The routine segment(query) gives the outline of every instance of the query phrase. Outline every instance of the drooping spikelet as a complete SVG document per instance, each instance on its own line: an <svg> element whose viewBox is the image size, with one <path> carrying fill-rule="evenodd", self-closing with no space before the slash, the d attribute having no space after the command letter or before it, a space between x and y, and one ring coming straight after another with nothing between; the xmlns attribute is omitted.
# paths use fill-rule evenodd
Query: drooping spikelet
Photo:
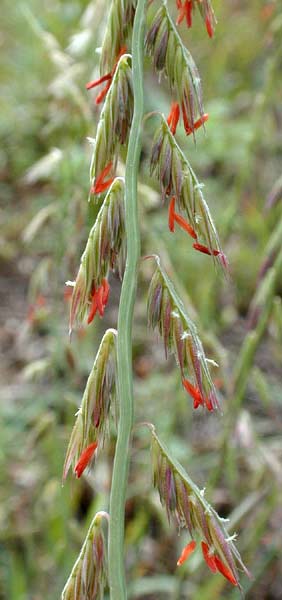
<svg viewBox="0 0 282 600"><path fill-rule="evenodd" d="M132 75L131 66L131 57L127 54L120 56L111 84L107 93L105 102L100 117L97 129L96 138L92 141L94 146L90 169L91 192L97 194L105 190L97 188L97 183L101 177L105 176L105 170L108 169L106 175L114 175L117 160L120 146L125 145L127 141L132 119L133 111Z"/></svg>
<svg viewBox="0 0 282 600"><path fill-rule="evenodd" d="M158 489L161 502L165 507L169 519L175 519L178 526L187 528L193 541L195 536L201 538L203 555L210 569L214 572L219 571L234 585L240 587L238 568L242 569L249 577L249 574L233 541L235 536L230 536L225 529L222 519L204 497L204 491L200 490L177 461L171 457L169 451L157 435L154 427L150 426L152 437L152 462L154 486ZM195 548L196 544L190 542L182 554L178 562L178 566L184 562Z"/></svg>
<svg viewBox="0 0 282 600"><path fill-rule="evenodd" d="M79 325L83 320L87 311L89 311L88 322L92 322L90 318L94 302L101 317L108 298L109 289L106 280L110 270L114 271L121 277L124 270L126 251L126 245L124 225L124 179L116 178L112 184L101 207L96 220L90 232L74 286L70 312L70 333L76 321Z"/></svg>
<svg viewBox="0 0 282 600"><path fill-rule="evenodd" d="M195 238L197 241L193 245L196 250L212 255L225 270L227 267L227 260L221 248L218 235L206 201L203 194L203 184L200 184L188 160L183 153L176 141L164 117L161 117L161 124L155 133L151 155L151 174L155 174L159 180L163 199L167 197L174 196L179 210L185 212L188 218L188 222L195 233Z"/></svg>
<svg viewBox="0 0 282 600"><path fill-rule="evenodd" d="M164 342L165 354L172 353L175 357L181 373L182 383L185 389L194 400L194 409L201 405L212 411L220 406L214 385L212 381L206 357L195 326L186 313L182 302L178 296L170 280L161 265L159 258L155 256L157 267L150 284L147 307L148 323L153 329L157 328Z"/></svg>
<svg viewBox="0 0 282 600"><path fill-rule="evenodd" d="M126 45L128 35L131 29L133 23L135 12L136 0L112 0L109 12L105 35L104 35L101 53L100 68L101 75L104 73L112 71L116 60L120 52L121 47Z"/></svg>
<svg viewBox="0 0 282 600"><path fill-rule="evenodd" d="M93 459L94 453L98 445L103 445L105 436L107 432L109 423L110 407L112 407L116 421L116 407L115 403L116 385L116 330L108 329L104 335L97 353L95 361L87 382L80 407L76 415L76 421L71 436L66 455L63 472L63 479L66 478L71 465L73 465L75 474L79 477Z"/></svg>
<svg viewBox="0 0 282 600"><path fill-rule="evenodd" d="M194 124L198 117L204 117L201 85L198 70L190 53L184 46L178 33L169 15L166 5L162 5L154 16L149 28L146 39L146 45L147 51L153 58L155 70L159 73L164 73L168 80L171 90L176 98L178 103L181 108L184 124L189 129L194 133Z"/></svg>
<svg viewBox="0 0 282 600"><path fill-rule="evenodd" d="M104 596L104 590L107 579L106 552L105 541L102 526L102 518L107 515L101 511L96 514L91 524L79 555L74 565L61 596L61 600L103 600Z"/></svg>

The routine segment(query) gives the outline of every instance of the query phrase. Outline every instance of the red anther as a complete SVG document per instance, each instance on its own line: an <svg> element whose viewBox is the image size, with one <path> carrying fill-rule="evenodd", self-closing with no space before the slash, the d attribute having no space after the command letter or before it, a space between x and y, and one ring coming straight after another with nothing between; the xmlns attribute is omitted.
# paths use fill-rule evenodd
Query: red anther
<svg viewBox="0 0 282 600"><path fill-rule="evenodd" d="M222 254L219 250L213 249L210 250L208 247L203 245L199 243L194 243L193 246L194 249L205 254L210 255L218 256L218 255Z"/></svg>
<svg viewBox="0 0 282 600"><path fill-rule="evenodd" d="M113 182L114 181L114 177L98 184L98 181L92 189L91 187L91 192L96 193L94 194L102 193L108 189Z"/></svg>
<svg viewBox="0 0 282 600"><path fill-rule="evenodd" d="M76 465L75 466L74 470L76 474L77 478L80 478L86 468L91 460L96 449L98 444L97 442L93 442L83 451Z"/></svg>
<svg viewBox="0 0 282 600"><path fill-rule="evenodd" d="M176 200L174 196L173 196L170 201L169 205L168 216L169 217L168 222L169 230L172 232L174 232L175 227L174 229L175 213L175 202Z"/></svg>
<svg viewBox="0 0 282 600"><path fill-rule="evenodd" d="M93 287L91 299L91 305L87 323L90 324L93 320L98 310L100 317L104 317L104 312L109 296L110 287L107 280L104 278L101 284L97 290L94 285Z"/></svg>
<svg viewBox="0 0 282 600"><path fill-rule="evenodd" d="M195 231L192 227L182 216L175 212L175 206L176 198L173 196L170 201L169 205L168 216L168 222L169 230L174 233L175 227L175 222L177 222L179 226L187 232L193 239L197 239L197 235Z"/></svg>
<svg viewBox="0 0 282 600"><path fill-rule="evenodd" d="M184 122L185 131L187 136L191 134L194 131L198 129L208 120L209 116L206 112L204 115L202 115L194 124L192 129L190 126L187 126L186 127ZM187 125L187 123L185 124Z"/></svg>
<svg viewBox="0 0 282 600"><path fill-rule="evenodd" d="M188 0L186 3L186 22L189 29L192 25L192 12L193 4L191 0L190 1Z"/></svg>
<svg viewBox="0 0 282 600"><path fill-rule="evenodd" d="M91 304L90 309L88 316L87 323L90 324L93 320L96 314L98 307L97 302L97 298L95 290L95 288L94 287L94 292L92 292Z"/></svg>
<svg viewBox="0 0 282 600"><path fill-rule="evenodd" d="M205 398L205 403L206 407L209 411L213 411L214 409L213 405L209 397L207 395Z"/></svg>
<svg viewBox="0 0 282 600"><path fill-rule="evenodd" d="M103 296L104 290L102 284L98 289L96 293L97 309L101 318L104 314L104 309L105 307L103 301Z"/></svg>
<svg viewBox="0 0 282 600"><path fill-rule="evenodd" d="M109 73L96 80L90 82L86 84L86 89L89 90L103 83L112 79L112 75L113 74Z"/></svg>
<svg viewBox="0 0 282 600"><path fill-rule="evenodd" d="M104 307L107 305L108 300L109 296L110 288L109 284L106 278L105 277L102 281L103 293L102 299Z"/></svg>
<svg viewBox="0 0 282 600"><path fill-rule="evenodd" d="M204 405L204 400L202 395L199 389L193 385L192 385L188 379L182 378L182 383L186 390L192 397L194 401L194 408L197 409L200 405Z"/></svg>
<svg viewBox="0 0 282 600"><path fill-rule="evenodd" d="M99 181L103 179L108 175L112 167L112 162L108 163L102 171L102 172L98 179Z"/></svg>
<svg viewBox="0 0 282 600"><path fill-rule="evenodd" d="M184 4L182 4L181 0L177 0L177 2L176 2L179 13L176 23L178 26L185 18L188 27L189 29L192 25L192 12L193 4L192 0L185 0Z"/></svg>
<svg viewBox="0 0 282 600"><path fill-rule="evenodd" d="M100 104L104 99L110 87L111 83L111 78L110 80L105 87L106 88L103 88L97 96L95 102L96 105Z"/></svg>
<svg viewBox="0 0 282 600"><path fill-rule="evenodd" d="M210 18L208 17L210 16L206 16L205 22L206 26L206 29L209 36L211 38L213 37L214 29L213 31L213 26Z"/></svg>
<svg viewBox="0 0 282 600"><path fill-rule="evenodd" d="M214 249L210 249L206 246L203 245L199 243L194 243L193 246L194 249L203 253L209 255L217 256L219 259L222 265L225 269L228 269L228 261L225 255L222 251Z"/></svg>
<svg viewBox="0 0 282 600"><path fill-rule="evenodd" d="M105 97L109 89L114 75L117 67L118 62L120 58L127 50L126 46L122 46L120 51L117 57L113 68L111 72L104 75L98 79L93 81L86 84L86 89L89 90L105 82L107 82L106 86L103 88L96 98L95 103L97 105L101 103Z"/></svg>
<svg viewBox="0 0 282 600"><path fill-rule="evenodd" d="M196 547L196 542L193 540L185 546L177 562L177 566L181 566L189 557L194 551Z"/></svg>
<svg viewBox="0 0 282 600"><path fill-rule="evenodd" d="M197 235L195 231L189 223L180 215L176 213L174 213L174 219L182 229L186 231L193 239L197 239Z"/></svg>
<svg viewBox="0 0 282 600"><path fill-rule="evenodd" d="M238 586L238 582L237 580L231 571L220 559L220 558L215 555L215 563L218 570L221 574L235 586Z"/></svg>
<svg viewBox="0 0 282 600"><path fill-rule="evenodd" d="M167 119L167 123L169 126L172 134L175 135L177 127L178 122L180 117L180 108L178 103L176 102L172 102L170 112Z"/></svg>
<svg viewBox="0 0 282 600"><path fill-rule="evenodd" d="M188 116L186 110L184 102L183 101L181 105L183 121L185 131L191 130L191 125L189 122Z"/></svg>
<svg viewBox="0 0 282 600"><path fill-rule="evenodd" d="M95 194L98 194L104 192L112 183L114 179L115 178L111 178L105 181L104 180L107 175L108 175L112 168L112 162L110 162L103 170L100 175L96 178L94 186L91 188L91 192Z"/></svg>
<svg viewBox="0 0 282 600"><path fill-rule="evenodd" d="M216 565L214 553L211 552L209 547L205 542L201 542L201 544L203 556L209 568L213 573L217 572L217 567Z"/></svg>

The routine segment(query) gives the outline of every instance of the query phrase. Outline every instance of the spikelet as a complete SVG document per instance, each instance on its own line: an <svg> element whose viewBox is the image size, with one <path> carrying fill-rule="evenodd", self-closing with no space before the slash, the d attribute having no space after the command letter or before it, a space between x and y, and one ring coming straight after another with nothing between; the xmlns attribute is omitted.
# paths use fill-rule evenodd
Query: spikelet
<svg viewBox="0 0 282 600"><path fill-rule="evenodd" d="M222 520L204 497L204 491L200 490L177 461L171 457L166 447L157 435L154 427L150 425L152 440L151 450L152 454L153 482L159 492L161 503L165 506L169 520L174 519L179 527L187 528L192 538L199 536L205 544L204 551L208 547L216 562L216 570L220 572L235 585L240 587L238 569L242 569L249 576L248 572L233 541L234 536L228 535Z"/></svg>
<svg viewBox="0 0 282 600"><path fill-rule="evenodd" d="M169 15L166 5L162 5L155 15L149 27L146 39L146 48L148 53L153 57L154 67L159 74L164 73L168 80L171 90L176 98L181 108L184 122L194 132L194 124L198 117L204 116L200 78L198 70L190 53L184 46L178 33Z"/></svg>
<svg viewBox="0 0 282 600"><path fill-rule="evenodd" d="M90 170L91 191L95 194L95 184L110 164L110 172L114 173L120 146L125 145L127 141L132 119L133 109L132 75L131 66L131 56L124 54L120 58L110 86L100 117L97 129L96 137L93 141L94 148L91 161Z"/></svg>
<svg viewBox="0 0 282 600"><path fill-rule="evenodd" d="M119 54L121 47L126 45L127 38L133 23L135 12L136 0L112 0L107 23L101 52L100 69L101 74L112 71L117 57Z"/></svg>
<svg viewBox="0 0 282 600"><path fill-rule="evenodd" d="M61 596L61 600L102 600L104 597L104 590L107 578L106 552L104 535L102 528L102 517L107 515L101 511L96 514L90 526L85 540L80 553L75 563Z"/></svg>
<svg viewBox="0 0 282 600"><path fill-rule="evenodd" d="M80 476L80 461L83 454L86 450L93 449L93 453L88 456L86 452L86 461L82 460L83 471L92 460L93 454L95 449L92 445L96 443L96 447L103 445L108 429L109 416L111 406L116 422L117 416L117 412L115 400L116 396L116 338L117 332L113 329L108 329L105 333L100 344L93 367L90 373L82 399L81 405L76 415L76 419L66 454L63 472L63 479L66 478L71 465L74 465L74 471L79 478Z"/></svg>
<svg viewBox="0 0 282 600"><path fill-rule="evenodd" d="M194 248L203 252L211 254L223 269L227 269L227 260L221 248L217 232L207 204L203 194L203 185L198 180L188 160L184 155L171 132L168 124L162 115L160 125L155 134L152 148L150 168L151 175L155 174L160 182L162 196L163 200L168 196L175 196L179 210L185 212L189 223L196 235L198 242L194 244Z"/></svg>
<svg viewBox="0 0 282 600"><path fill-rule="evenodd" d="M166 357L170 352L174 355L180 370L183 386L193 399L195 408L201 405L212 411L220 406L214 385L211 378L207 360L195 325L187 315L185 309L170 280L161 265L159 257L154 256L157 266L151 282L148 294L147 312L148 318L148 325L154 329L157 328L164 342L165 353Z"/></svg>
<svg viewBox="0 0 282 600"><path fill-rule="evenodd" d="M70 312L70 333L72 330L75 322L80 324L83 320L87 311L91 309L91 305L93 298L93 290L98 291L101 287L110 270L115 271L121 278L124 270L126 254L126 247L124 223L124 180L121 178L116 178L112 184L100 209L96 220L90 232L84 253L82 254L81 262L73 291Z"/></svg>

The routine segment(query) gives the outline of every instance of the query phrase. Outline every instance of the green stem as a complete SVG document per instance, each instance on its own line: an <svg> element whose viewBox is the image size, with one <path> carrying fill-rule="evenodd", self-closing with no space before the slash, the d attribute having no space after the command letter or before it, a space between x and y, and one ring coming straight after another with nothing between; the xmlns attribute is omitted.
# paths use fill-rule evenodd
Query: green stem
<svg viewBox="0 0 282 600"><path fill-rule="evenodd" d="M134 414L132 368L132 327L133 315L136 293L138 266L140 255L140 235L138 218L137 183L140 159L142 126L144 100L143 95L143 67L145 16L145 0L138 0L133 29L132 44L132 60L134 103L134 112L129 140L125 176L125 224L127 240L127 258L121 293L118 321L117 356L118 376L118 394L120 406L119 424L113 471L110 504L109 548L109 574L110 596L112 600L123 600L127 598L124 562L124 527L125 505L128 473L130 441Z"/></svg>
<svg viewBox="0 0 282 600"><path fill-rule="evenodd" d="M230 408L226 422L223 436L221 458L217 467L214 471L211 478L211 485L215 486L223 471L227 469L227 474L235 492L238 471L235 462L237 458L235 450L230 441L234 427L244 399L248 382L250 378L250 374L254 364L255 355L265 333L273 307L273 301L278 280L281 275L282 267L282 251L281 249L274 263L260 284L260 287L257 293L260 292L260 301L261 313L256 328L248 333L246 336L234 368L234 388L233 397L230 403Z"/></svg>
<svg viewBox="0 0 282 600"><path fill-rule="evenodd" d="M232 418L233 424L236 419L245 395L247 385L252 367L254 363L254 358L259 345L265 333L269 319L273 306L273 301L278 280L281 275L282 267L282 249L277 256L272 266L260 284L259 290L264 290L260 300L261 308L261 313L255 330L248 333L245 339L234 368L234 396L232 400Z"/></svg>

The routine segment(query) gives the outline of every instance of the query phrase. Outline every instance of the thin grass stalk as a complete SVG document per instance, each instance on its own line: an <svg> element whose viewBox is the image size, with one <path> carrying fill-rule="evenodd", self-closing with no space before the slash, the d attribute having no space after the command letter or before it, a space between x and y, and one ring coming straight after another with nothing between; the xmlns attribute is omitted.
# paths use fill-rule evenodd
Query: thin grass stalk
<svg viewBox="0 0 282 600"><path fill-rule="evenodd" d="M129 140L125 176L125 225L127 241L127 259L120 300L118 321L117 358L118 384L118 393L120 405L120 414L113 472L110 503L109 550L109 576L110 596L111 600L123 600L127 598L124 562L124 519L129 460L129 451L134 412L133 395L132 360L132 327L133 315L136 293L138 264L140 256L140 233L138 217L137 190L137 182L140 159L141 145L142 122L144 109L143 82L143 65L145 26L145 0L138 0L133 28L132 47L132 66L133 76L134 110L133 118Z"/></svg>
<svg viewBox="0 0 282 600"><path fill-rule="evenodd" d="M273 306L273 300L278 279L281 275L282 271L282 249L278 255L268 275L268 289L265 290L264 305L257 324L255 330L249 332L246 337L234 368L234 389L235 391L232 402L232 415L235 420L244 397L255 355L266 329Z"/></svg>
<svg viewBox="0 0 282 600"><path fill-rule="evenodd" d="M235 492L237 480L236 457L236 453L234 448L230 443L231 436L245 395L252 368L253 368L255 355L265 333L273 306L273 300L278 279L282 271L282 249L268 273L268 285L264 297L263 307L255 329L249 332L246 336L234 367L234 376L232 406L225 427L223 436L221 458L218 465L210 479L209 485L215 486L223 471L226 469L230 484ZM263 282L259 285L262 286Z"/></svg>

